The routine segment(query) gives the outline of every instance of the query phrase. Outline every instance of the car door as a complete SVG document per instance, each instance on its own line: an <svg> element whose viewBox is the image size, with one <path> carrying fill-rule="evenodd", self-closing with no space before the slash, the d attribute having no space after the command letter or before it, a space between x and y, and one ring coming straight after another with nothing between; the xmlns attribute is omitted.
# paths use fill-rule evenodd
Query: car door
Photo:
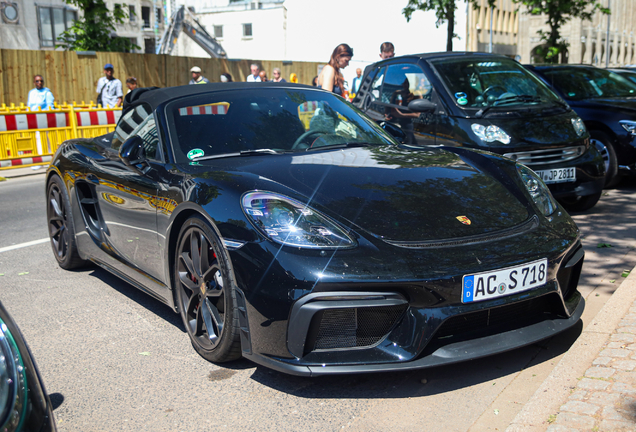
<svg viewBox="0 0 636 432"><path fill-rule="evenodd" d="M101 248L106 248L108 253L132 270L131 277L135 278L139 270L160 281L164 280L163 261L159 253L157 227L157 196L160 178L157 170L161 168L161 153L159 148L157 130L154 117L150 108L144 105L140 105L125 113L116 128L112 147L117 150L127 139L137 136L142 138L145 161L137 166L129 167L115 153L109 158L96 165L87 176L87 180L94 184L98 204L105 228L104 233L105 245Z"/></svg>

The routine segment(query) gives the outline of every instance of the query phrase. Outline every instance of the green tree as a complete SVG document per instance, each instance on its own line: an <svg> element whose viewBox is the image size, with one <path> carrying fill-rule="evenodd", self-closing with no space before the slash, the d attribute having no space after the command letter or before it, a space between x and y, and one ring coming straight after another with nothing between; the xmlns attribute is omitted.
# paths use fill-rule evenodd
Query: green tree
<svg viewBox="0 0 636 432"><path fill-rule="evenodd" d="M83 16L74 22L73 26L59 36L57 41L62 42L59 46L68 50L81 51L124 52L140 48L128 39L123 37L113 36L116 31L115 24L123 24L129 16L125 10L126 5L116 7L113 11L109 10L104 0L64 0L67 4L75 6L81 11Z"/></svg>
<svg viewBox="0 0 636 432"><path fill-rule="evenodd" d="M609 14L610 10L601 6L600 2L596 0L512 0L518 3L520 3L527 7L527 13L531 15L545 15L547 19L545 23L549 26L549 32L539 31L539 35L545 43L538 52L546 62L558 63L559 55L567 50L568 45L561 37L560 30L564 24L574 18L590 21L593 15L597 10L605 14Z"/></svg>
<svg viewBox="0 0 636 432"><path fill-rule="evenodd" d="M437 18L436 27L446 22L448 23L447 34L447 51L452 51L452 39L458 36L454 33L456 5L455 0L409 0L407 5L402 11L408 23L409 22L413 13L418 10L427 11L434 10Z"/></svg>

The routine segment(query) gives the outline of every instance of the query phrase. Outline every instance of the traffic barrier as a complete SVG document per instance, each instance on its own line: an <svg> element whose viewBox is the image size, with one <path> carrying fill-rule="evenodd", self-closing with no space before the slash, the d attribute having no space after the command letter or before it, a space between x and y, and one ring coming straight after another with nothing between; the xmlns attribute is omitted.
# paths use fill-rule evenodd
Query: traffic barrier
<svg viewBox="0 0 636 432"><path fill-rule="evenodd" d="M60 144L66 140L76 138L91 138L113 131L118 120L121 115L121 108L94 108L78 107L65 104L56 109L41 111L24 110L23 106L16 107L12 105L8 107L0 106L0 170L37 165L49 162Z"/></svg>

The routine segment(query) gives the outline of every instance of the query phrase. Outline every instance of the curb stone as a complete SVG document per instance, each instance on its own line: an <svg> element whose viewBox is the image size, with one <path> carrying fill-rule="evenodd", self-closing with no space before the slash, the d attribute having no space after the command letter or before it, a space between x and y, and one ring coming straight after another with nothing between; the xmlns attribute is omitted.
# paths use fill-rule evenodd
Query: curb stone
<svg viewBox="0 0 636 432"><path fill-rule="evenodd" d="M612 378L586 378L586 371L592 375L599 368L630 366L625 362L635 359L628 357L615 357L610 354L622 355L624 350L606 347L636 300L636 271L632 271L574 343L524 407L513 420L506 431L510 432L569 431L581 428L589 430L593 427L596 419L581 412L568 412L563 409L575 399L582 401L580 391L609 388L612 383ZM632 427L625 430L636 430L636 424L611 418L602 420L602 427L609 426L619 428ZM614 408L615 404L611 403L601 408L605 410ZM625 334L621 333L611 341L625 338ZM616 385L613 391L620 391L621 385Z"/></svg>

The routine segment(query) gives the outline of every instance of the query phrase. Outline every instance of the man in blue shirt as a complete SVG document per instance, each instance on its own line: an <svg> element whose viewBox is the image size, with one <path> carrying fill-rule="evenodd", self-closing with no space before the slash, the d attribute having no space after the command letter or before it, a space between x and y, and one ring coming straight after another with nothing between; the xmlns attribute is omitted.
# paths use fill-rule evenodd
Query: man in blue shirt
<svg viewBox="0 0 636 432"><path fill-rule="evenodd" d="M42 75L35 75L34 80L35 88L31 90L28 95L27 106L33 111L49 109L54 109L54 97L50 89L44 87L44 81Z"/></svg>

